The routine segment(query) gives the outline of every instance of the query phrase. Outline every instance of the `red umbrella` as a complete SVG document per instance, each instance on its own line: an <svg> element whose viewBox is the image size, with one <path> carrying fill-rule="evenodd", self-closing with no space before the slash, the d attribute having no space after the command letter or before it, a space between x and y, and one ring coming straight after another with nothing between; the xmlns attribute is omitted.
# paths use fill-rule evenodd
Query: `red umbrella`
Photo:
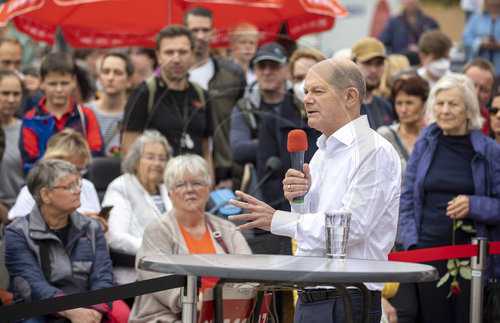
<svg viewBox="0 0 500 323"><path fill-rule="evenodd" d="M227 41L227 29L237 23L243 21L255 24L261 32L261 43L275 39L283 22L286 23L288 35L294 39L306 34L328 30L333 27L334 17L347 16L347 11L334 0L192 0L12 0L0 6L0 25L5 25L10 18L16 27L36 40L53 44L57 25L61 28L68 43L75 48L83 47L100 48L121 47L133 45L155 47L154 37L161 28L169 24L181 24L183 12L195 6L203 6L214 12L214 26L217 32L215 46L225 45Z"/></svg>

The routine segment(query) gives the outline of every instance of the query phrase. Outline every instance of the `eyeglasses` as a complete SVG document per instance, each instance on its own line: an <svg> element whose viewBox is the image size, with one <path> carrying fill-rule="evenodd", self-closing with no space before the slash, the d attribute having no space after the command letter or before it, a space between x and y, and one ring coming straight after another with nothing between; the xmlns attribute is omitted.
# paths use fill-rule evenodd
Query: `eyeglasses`
<svg viewBox="0 0 500 323"><path fill-rule="evenodd" d="M495 115L500 111L500 108L496 107L491 107L490 106L489 111L490 116Z"/></svg>
<svg viewBox="0 0 500 323"><path fill-rule="evenodd" d="M82 186L82 181L80 180L76 181L78 182L73 182L68 184L64 186L56 186L51 189L51 190L59 188L60 189L64 189L68 190L70 194L75 194L77 190L77 188L81 190Z"/></svg>
<svg viewBox="0 0 500 323"><path fill-rule="evenodd" d="M147 154L148 155L143 155L140 157L150 162L152 162L155 160L157 160L163 163L166 163L167 161L167 156L163 155L159 155Z"/></svg>
<svg viewBox="0 0 500 323"><path fill-rule="evenodd" d="M183 190L187 189L189 185L194 189L200 189L206 186L206 183L202 181L198 181L194 180L196 181L184 182L178 182L178 183L174 185L174 190Z"/></svg>

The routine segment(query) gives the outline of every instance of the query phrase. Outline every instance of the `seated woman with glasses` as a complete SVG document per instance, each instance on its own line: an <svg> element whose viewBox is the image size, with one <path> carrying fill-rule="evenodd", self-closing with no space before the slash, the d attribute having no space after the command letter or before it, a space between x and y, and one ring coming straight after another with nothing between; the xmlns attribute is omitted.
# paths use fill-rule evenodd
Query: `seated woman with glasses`
<svg viewBox="0 0 500 323"><path fill-rule="evenodd" d="M58 159L66 161L72 164L79 172L81 179L87 170L87 166L91 160L91 153L88 144L81 134L70 128L65 128L60 132L52 136L48 142L47 146L43 159ZM106 221L96 216L101 208L96 190L93 183L85 179L82 179L82 191L80 195L81 205L76 209L80 213L89 216L101 223L105 232L107 229ZM8 216L10 221L28 214L36 204L32 196L28 190L27 186L24 186L19 193L15 203L9 211Z"/></svg>
<svg viewBox="0 0 500 323"><path fill-rule="evenodd" d="M172 149L163 135L158 130L145 130L133 143L123 162L123 169L125 173L114 180L109 184L102 202L102 206L114 206L111 210L108 225L107 241L111 251L114 265L114 271L115 283L122 284L133 282L138 278L134 266L135 256L141 244L145 227L153 220L172 208L166 187L163 183L163 176L168 159L172 156Z"/></svg>
<svg viewBox="0 0 500 323"><path fill-rule="evenodd" d="M240 231L235 231L234 223L204 212L213 184L211 172L207 163L202 157L195 155L180 155L170 160L165 171L164 179L173 208L170 212L163 214L148 225L145 230L143 240L136 257L136 264L142 257L163 254L225 254L229 253L238 254L251 254L250 248ZM180 319L182 312L182 308L180 300L180 289L177 288L136 297L131 313L130 322L150 322L154 321L173 322ZM162 276L161 274L146 271L138 270L138 280L145 280ZM202 288L210 286L204 286L206 280L202 279Z"/></svg>
<svg viewBox="0 0 500 323"><path fill-rule="evenodd" d="M490 135L494 140L500 144L500 93L497 93L493 99L491 105L492 106L488 109L489 111Z"/></svg>
<svg viewBox="0 0 500 323"><path fill-rule="evenodd" d="M103 233L99 224L76 211L80 204L80 196L82 184L79 171L68 162L55 159L45 159L38 162L34 168L27 174L27 186L36 203L35 207L24 217L10 224L5 231L5 263L10 276L9 290L14 294L13 303L45 299L58 296L111 287L113 283L112 267ZM27 319L25 322L50 322L63 317L75 322L99 322L109 320L110 305L103 303L85 308L76 308L49 315Z"/></svg>

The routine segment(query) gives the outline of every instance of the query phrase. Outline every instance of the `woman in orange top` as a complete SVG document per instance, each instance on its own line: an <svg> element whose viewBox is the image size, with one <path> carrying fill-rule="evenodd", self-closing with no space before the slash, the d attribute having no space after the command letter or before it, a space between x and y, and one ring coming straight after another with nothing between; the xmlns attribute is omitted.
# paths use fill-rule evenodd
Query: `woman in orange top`
<svg viewBox="0 0 500 323"><path fill-rule="evenodd" d="M181 155L169 160L165 171L164 180L173 207L171 211L162 215L147 226L144 233L143 242L136 256L136 262L144 256L163 254L194 254L219 253L248 254L252 252L241 232L234 230L235 226L228 221L205 212L205 208L213 185L211 172L207 163L202 157L195 155ZM180 289L178 288L136 297L129 322L149 322L153 321L172 322L180 319L182 314L182 305L180 299ZM162 274L138 270L138 280L144 280L158 277Z"/></svg>

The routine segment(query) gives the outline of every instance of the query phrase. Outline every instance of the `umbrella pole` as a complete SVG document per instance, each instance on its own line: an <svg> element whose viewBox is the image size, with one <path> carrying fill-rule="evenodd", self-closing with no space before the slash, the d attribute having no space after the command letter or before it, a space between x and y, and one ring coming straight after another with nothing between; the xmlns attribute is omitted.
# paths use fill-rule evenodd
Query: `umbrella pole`
<svg viewBox="0 0 500 323"><path fill-rule="evenodd" d="M72 51L72 49L65 39L64 35L59 25L58 27L57 25L56 30L54 45L54 49L57 51L65 52L70 54Z"/></svg>
<svg viewBox="0 0 500 323"><path fill-rule="evenodd" d="M168 18L167 25L171 25L171 21L172 9L172 5L171 1L173 0L168 0L168 10L167 8L168 12L167 14Z"/></svg>

